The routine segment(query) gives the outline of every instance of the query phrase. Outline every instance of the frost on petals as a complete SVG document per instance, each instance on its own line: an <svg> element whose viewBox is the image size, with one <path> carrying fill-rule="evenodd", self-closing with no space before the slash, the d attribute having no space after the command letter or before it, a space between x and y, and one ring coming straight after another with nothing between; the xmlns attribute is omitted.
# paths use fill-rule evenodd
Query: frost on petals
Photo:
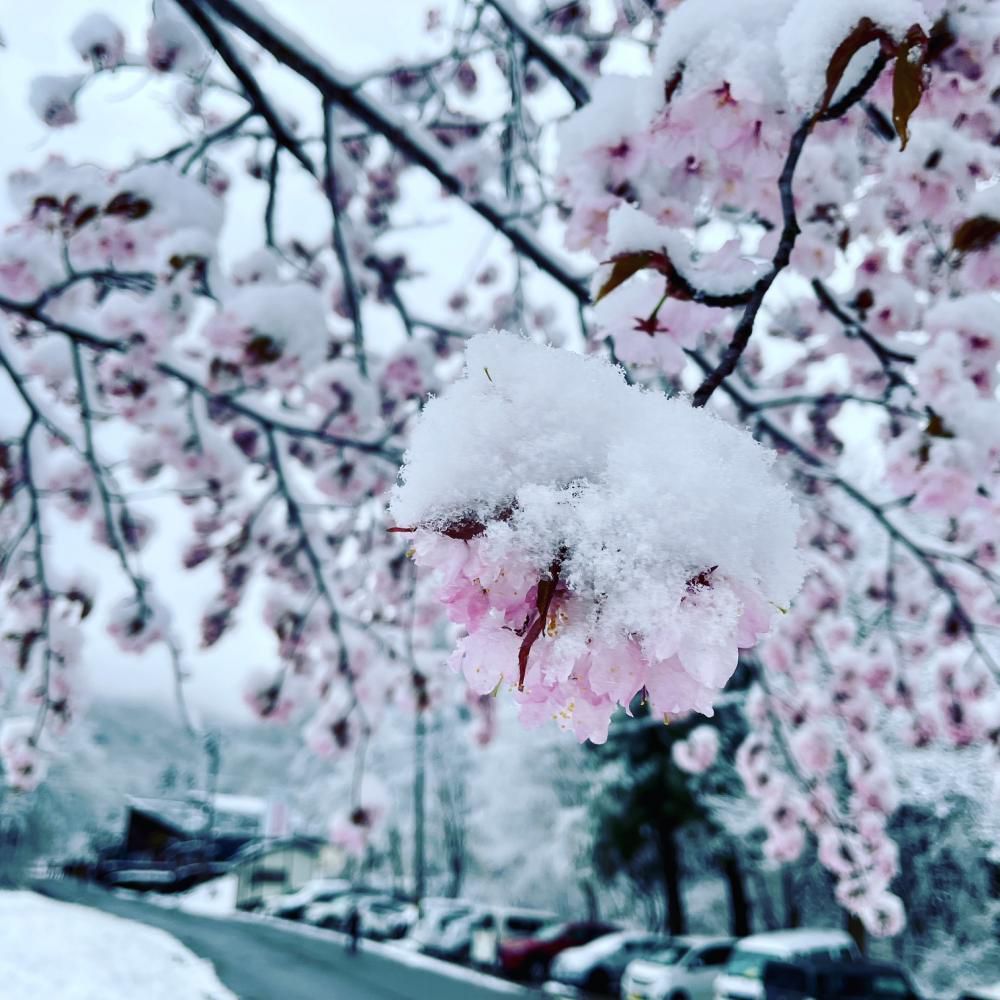
<svg viewBox="0 0 1000 1000"><path fill-rule="evenodd" d="M434 573L440 599L452 620L467 629L451 661L478 694L513 687L526 725L552 719L582 740L604 741L612 713L644 691L657 713L712 712L713 701L736 668L739 648L749 648L770 629L776 608L788 603L802 580L795 540L800 518L787 490L774 475L769 454L748 435L679 400L627 386L619 370L601 360L540 346L506 333L491 333L469 342L465 377L424 408L390 510L402 530L413 530L416 561Z"/></svg>

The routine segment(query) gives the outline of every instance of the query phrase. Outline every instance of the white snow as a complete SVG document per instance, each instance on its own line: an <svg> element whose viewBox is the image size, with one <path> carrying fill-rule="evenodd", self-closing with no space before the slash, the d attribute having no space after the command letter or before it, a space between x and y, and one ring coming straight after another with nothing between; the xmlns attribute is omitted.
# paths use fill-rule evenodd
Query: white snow
<svg viewBox="0 0 1000 1000"><path fill-rule="evenodd" d="M575 568L608 597L603 619L610 626L614 604L657 618L668 605L661 588L690 578L692 569L716 566L729 577L784 604L797 589L803 572L795 550L799 516L788 491L772 473L773 456L745 432L682 400L628 386L621 371L601 359L541 346L511 334L494 332L469 341L466 376L427 404L412 437L399 486L394 491L390 509L398 525L442 528L469 515L486 522L510 505L517 509L510 528L502 522L491 526L490 535L501 545L506 530L516 530L518 548L536 565L548 565L561 544L574 554Z"/></svg>
<svg viewBox="0 0 1000 1000"><path fill-rule="evenodd" d="M0 950L0 995L11 1000L41 1000L48 997L69 1000L176 1000L181 997L202 1000L236 1000L235 996L220 983L210 963L200 959L164 931L112 916L90 908L54 901L30 892L0 892L0 926L3 935Z"/></svg>
<svg viewBox="0 0 1000 1000"><path fill-rule="evenodd" d="M775 41L775 31L792 9L794 0L705 0L686 0L668 14L656 55L655 76L660 83L654 95L662 102L663 85L683 68L683 92L692 92L715 87L725 78L735 99L781 103L784 97L781 68Z"/></svg>
<svg viewBox="0 0 1000 1000"><path fill-rule="evenodd" d="M811 0L799 0L778 32L777 41L789 99L794 106L807 111L817 104L825 89L827 68L834 53L840 44L863 18L869 18L879 27L888 31L896 41L901 41L910 27L917 23L929 28L924 10L918 0L839 0L835 3L816 4Z"/></svg>
<svg viewBox="0 0 1000 1000"><path fill-rule="evenodd" d="M681 276L695 288L710 294L721 295L737 293L753 286L769 268L769 262L743 256L734 261L728 261L725 268L698 265L698 249L684 233L660 223L647 213L629 204L622 204L610 212L608 220L608 256L613 258L618 255L636 251L664 251ZM595 277L595 285L599 288L611 270L603 267Z"/></svg>
<svg viewBox="0 0 1000 1000"><path fill-rule="evenodd" d="M222 876L196 886L184 893L168 895L149 893L144 897L146 901L169 909L179 909L185 912L201 916L222 917L232 916L236 911L238 880L237 876L232 874Z"/></svg>
<svg viewBox="0 0 1000 1000"><path fill-rule="evenodd" d="M656 54L654 100L662 102L662 85L682 69L682 91L686 93L715 88L725 79L735 99L765 102L802 111L813 110L824 92L830 57L863 17L869 18L899 41L914 23L928 27L926 13L918 0L838 0L834 3L818 4L811 0L688 0L669 13ZM870 62L870 54L861 53L853 61L844 79L856 80Z"/></svg>
<svg viewBox="0 0 1000 1000"><path fill-rule="evenodd" d="M590 102L566 119L559 130L559 173L564 174L585 153L602 145L613 145L618 141L644 129L648 119L636 97L638 89L648 85L648 78L611 74L600 76L593 84Z"/></svg>

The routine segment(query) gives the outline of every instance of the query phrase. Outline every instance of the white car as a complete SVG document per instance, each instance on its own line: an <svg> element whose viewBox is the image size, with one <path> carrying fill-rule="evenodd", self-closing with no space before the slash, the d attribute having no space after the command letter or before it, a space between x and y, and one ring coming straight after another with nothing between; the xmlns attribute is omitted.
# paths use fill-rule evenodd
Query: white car
<svg viewBox="0 0 1000 1000"><path fill-rule="evenodd" d="M680 936L671 939L663 949L647 957L631 962L627 967L621 981L621 997L625 1000L712 1000L715 981L724 969L734 946L734 939L721 937Z"/></svg>
<svg viewBox="0 0 1000 1000"><path fill-rule="evenodd" d="M554 958L549 970L549 981L544 984L544 992L550 995L575 998L586 994L617 995L618 986L627 965L634 960L663 949L669 942L665 936L642 931L623 931L606 934L585 945L566 949Z"/></svg>
<svg viewBox="0 0 1000 1000"><path fill-rule="evenodd" d="M382 895L373 891L357 890L352 890L341 894L329 901L315 903L306 909L302 919L307 923L330 929L342 929L346 926L353 909L360 909L363 901L369 898Z"/></svg>
<svg viewBox="0 0 1000 1000"><path fill-rule="evenodd" d="M557 920L556 915L550 912L521 908L495 906L481 908L472 924L470 942L469 956L473 964L481 968L493 968L498 964L500 946L507 942L533 937L544 927Z"/></svg>
<svg viewBox="0 0 1000 1000"><path fill-rule="evenodd" d="M465 901L452 899L446 900L426 899L421 902L422 913L403 944L428 954L448 958L460 958L465 956L454 952L467 952L471 930L468 925L476 911L475 905ZM458 940L452 928L456 925L465 926L464 941Z"/></svg>
<svg viewBox="0 0 1000 1000"><path fill-rule="evenodd" d="M268 915L293 920L300 920L309 906L318 903L328 903L352 890L350 882L340 879L317 879L309 882L296 892L273 897L264 903L262 912Z"/></svg>
<svg viewBox="0 0 1000 1000"><path fill-rule="evenodd" d="M958 998L958 1000L1000 1000L1000 982L990 986L977 987L964 991Z"/></svg>
<svg viewBox="0 0 1000 1000"><path fill-rule="evenodd" d="M361 932L363 936L377 940L394 940L404 937L417 920L418 912L416 905L388 897L372 897L360 900L358 904Z"/></svg>
<svg viewBox="0 0 1000 1000"><path fill-rule="evenodd" d="M762 1000L764 994L762 981L765 967L770 959L788 959L804 957L823 958L846 961L860 957L853 939L846 932L833 930L798 929L753 935L740 940L733 949L725 969L715 984L715 1000Z"/></svg>

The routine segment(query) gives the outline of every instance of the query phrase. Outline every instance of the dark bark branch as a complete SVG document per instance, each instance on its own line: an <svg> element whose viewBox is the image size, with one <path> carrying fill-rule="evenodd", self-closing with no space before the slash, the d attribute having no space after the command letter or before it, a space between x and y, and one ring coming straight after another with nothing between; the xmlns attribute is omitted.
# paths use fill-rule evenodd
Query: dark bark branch
<svg viewBox="0 0 1000 1000"><path fill-rule="evenodd" d="M589 88L583 77L571 66L552 51L537 31L512 9L506 0L485 0L498 13L512 33L516 35L524 44L528 54L542 64L567 92L573 100L576 107L580 108L590 102Z"/></svg>
<svg viewBox="0 0 1000 1000"><path fill-rule="evenodd" d="M329 101L323 100L323 127L325 162L324 190L330 205L333 222L333 246L342 274L345 294L353 326L355 356L361 374L367 376L367 361L365 349L360 297L354 275L344 234L344 229L338 197L338 190L335 163L335 138L333 117L336 110Z"/></svg>
<svg viewBox="0 0 1000 1000"><path fill-rule="evenodd" d="M966 609L956 588L940 569L936 561L938 557L921 546L893 522L884 506L877 503L852 484L833 471L816 455L767 417L761 414L753 401L727 381L721 384L723 390L744 413L752 414L758 429L788 451L794 454L823 480L841 492L869 513L890 538L911 555L924 570L934 585L948 601L954 620L967 636L975 652L1000 681L1000 663L983 642L980 628ZM713 370L709 363L697 352L687 352L704 371L709 372Z"/></svg>
<svg viewBox="0 0 1000 1000"><path fill-rule="evenodd" d="M158 362L155 367L161 374L186 386L207 400L248 418L263 428L278 431L288 436L314 440L337 447L346 448L384 458L387 462L398 465L402 462L402 453L379 442L363 441L332 434L322 429L297 424L260 410L225 392L218 392L208 387L196 376L168 362ZM39 323L51 331L63 334L73 343L82 345L104 352L124 353L128 348L122 342L105 338L79 327L56 320L35 306L33 302L20 302L0 295L0 312L8 312Z"/></svg>
<svg viewBox="0 0 1000 1000"><path fill-rule="evenodd" d="M857 338L869 347L880 363L886 375L892 384L906 384L904 379L892 368L892 363L912 364L916 362L916 356L889 348L882 344L860 321L841 306L818 277L810 283L822 307L836 317L843 325L848 336Z"/></svg>
<svg viewBox="0 0 1000 1000"><path fill-rule="evenodd" d="M309 173L316 175L316 169L311 159L302 147L298 139L288 127L263 91L252 71L244 62L241 56L225 32L205 9L201 0L178 0L179 4L201 31L212 48L216 51L239 82L252 106L267 123L277 141L293 155Z"/></svg>
<svg viewBox="0 0 1000 1000"><path fill-rule="evenodd" d="M695 407L704 407L714 392L735 369L751 338L757 316L770 289L779 275L788 265L800 230L795 209L793 186L795 172L806 141L814 126L814 120L810 117L802 123L794 134L778 184L781 198L783 226L778 246L769 272L754 288L751 296L737 325L730 343L716 367L710 371L693 396L692 403Z"/></svg>
<svg viewBox="0 0 1000 1000"><path fill-rule="evenodd" d="M440 143L420 125L407 121L360 90L355 82L339 71L303 41L273 22L266 10L253 0L181 0L182 4L200 26L206 21L211 31L205 35L213 45L220 32L204 8L208 8L245 33L278 60L314 86L328 102L335 104L379 134L409 159L429 171L449 193L458 197L497 231L506 236L516 250L525 256L582 302L589 302L589 289L585 278L574 273L545 246L530 227L508 218L502 206L486 194L469 192L460 178L446 166L448 157ZM274 134L283 144L287 129ZM294 149L299 149L298 140L290 136ZM224 36L222 40L227 52L232 50ZM255 92L265 100L255 83Z"/></svg>

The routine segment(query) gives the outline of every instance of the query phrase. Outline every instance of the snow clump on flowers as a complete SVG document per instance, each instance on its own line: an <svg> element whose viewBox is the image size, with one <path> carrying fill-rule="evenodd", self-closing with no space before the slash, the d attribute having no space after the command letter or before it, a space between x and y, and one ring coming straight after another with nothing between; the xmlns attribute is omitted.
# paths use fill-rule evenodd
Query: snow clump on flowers
<svg viewBox="0 0 1000 1000"><path fill-rule="evenodd" d="M551 717L582 740L604 741L616 705L627 707L642 690L658 714L712 713L714 700L736 668L739 649L752 647L799 588L803 570L795 545L800 517L786 487L775 477L770 454L747 434L680 400L628 386L621 371L602 360L536 345L511 334L496 332L474 338L468 346L466 376L424 407L389 509L402 530L414 529L414 558L435 573L440 597L453 620L468 630L451 659L475 691L485 694L505 683L515 688L522 721L536 725Z"/></svg>

